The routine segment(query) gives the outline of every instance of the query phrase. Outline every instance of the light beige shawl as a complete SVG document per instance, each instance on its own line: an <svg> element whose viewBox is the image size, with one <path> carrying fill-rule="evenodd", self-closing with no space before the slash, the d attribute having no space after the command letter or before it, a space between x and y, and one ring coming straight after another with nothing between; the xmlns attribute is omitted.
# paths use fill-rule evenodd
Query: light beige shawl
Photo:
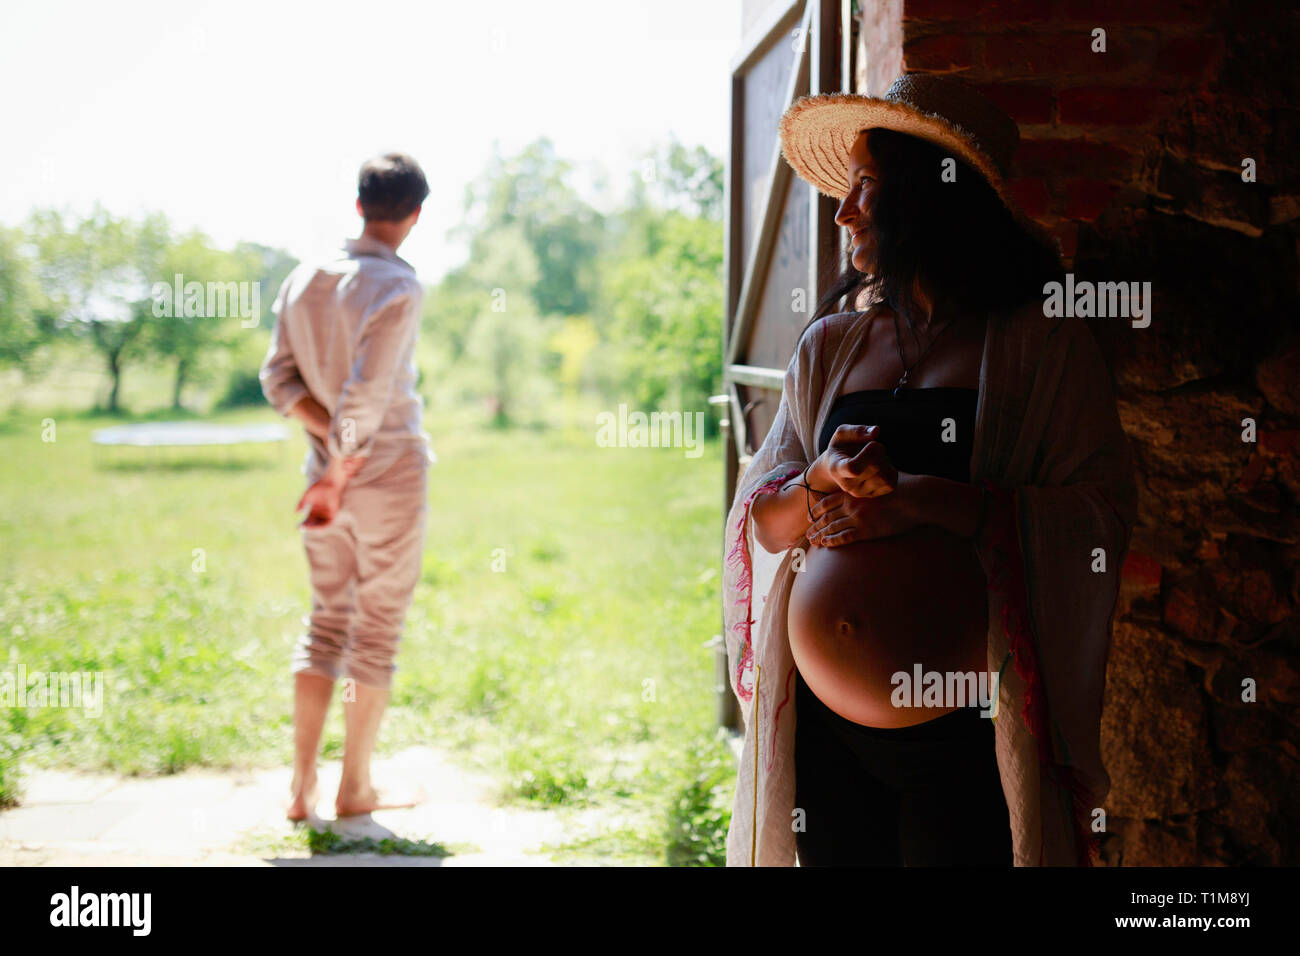
<svg viewBox="0 0 1300 956"><path fill-rule="evenodd" d="M977 550L989 583L988 668L1002 675L995 718L996 758L1010 814L1014 865L1089 865L1096 854L1095 819L1111 784L1100 756L1099 733L1105 668L1120 573L1137 511L1132 459L1118 416L1109 371L1090 331L1080 318L1045 318L1038 306L988 321L980 372L971 479L990 488L989 508ZM816 457L819 433L844 379L866 346L870 312L850 312L824 317L806 330L788 366L780 405L769 432L740 477L726 527L723 595L730 682L741 703L746 728L727 847L728 865L794 865L794 666L786 629L794 549L775 557L756 544L749 526L749 506L756 494L773 492Z"/></svg>

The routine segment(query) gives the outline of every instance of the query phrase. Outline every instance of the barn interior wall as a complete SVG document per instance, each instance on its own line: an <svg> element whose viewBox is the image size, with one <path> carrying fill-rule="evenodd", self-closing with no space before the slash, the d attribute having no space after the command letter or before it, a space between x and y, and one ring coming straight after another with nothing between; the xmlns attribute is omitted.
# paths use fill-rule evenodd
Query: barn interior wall
<svg viewBox="0 0 1300 956"><path fill-rule="evenodd" d="M1297 120L1297 14L1289 4L1250 6L1170 0L907 0L901 4L902 68L960 75L1009 111L1023 131L1010 186L1020 205L1058 237L1068 267L1081 279L1152 281L1153 321L1142 330L1098 319L1093 328L1111 362L1123 421L1137 460L1141 512L1123 580L1109 665L1101 744L1112 779L1101 853L1110 865L1300 863L1300 763L1297 748L1300 696L1300 527L1295 506L1300 489L1300 341L1297 337L1297 252L1300 240L1300 124ZM864 33L891 19L894 0L865 1L861 20ZM867 70L871 93L886 81ZM1098 29L1104 30L1105 51L1094 50Z"/></svg>

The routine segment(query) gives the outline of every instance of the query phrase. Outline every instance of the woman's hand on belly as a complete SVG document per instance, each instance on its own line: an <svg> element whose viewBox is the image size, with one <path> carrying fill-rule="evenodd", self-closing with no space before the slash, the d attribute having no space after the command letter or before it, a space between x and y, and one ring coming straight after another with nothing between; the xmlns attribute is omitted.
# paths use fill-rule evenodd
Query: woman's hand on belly
<svg viewBox="0 0 1300 956"><path fill-rule="evenodd" d="M912 675L918 664L923 671L972 673L986 670L987 596L983 571L970 544L936 527L921 527L892 537L810 550L794 580L788 607L787 629L794 661L814 694L839 714L858 723L880 727L903 726L934 718L951 708L897 706L893 699L897 674Z"/></svg>
<svg viewBox="0 0 1300 956"><path fill-rule="evenodd" d="M807 536L812 548L794 582L789 604L788 631L795 662L814 693L838 713L856 722L880 727L903 726L937 717L944 709L896 707L891 698L895 674L912 672L918 663L926 671L971 673L986 668L987 594L983 571L971 543L943 526L962 513L955 505L951 517L935 506L932 495L955 483L902 473L895 492L871 499L840 493L829 495L813 507L814 519Z"/></svg>
<svg viewBox="0 0 1300 956"><path fill-rule="evenodd" d="M899 474L899 481L895 492L875 497L858 497L842 492L835 492L820 499L811 510L814 519L805 536L812 547L836 547L857 542L895 536L914 529L922 523L910 493L912 475Z"/></svg>

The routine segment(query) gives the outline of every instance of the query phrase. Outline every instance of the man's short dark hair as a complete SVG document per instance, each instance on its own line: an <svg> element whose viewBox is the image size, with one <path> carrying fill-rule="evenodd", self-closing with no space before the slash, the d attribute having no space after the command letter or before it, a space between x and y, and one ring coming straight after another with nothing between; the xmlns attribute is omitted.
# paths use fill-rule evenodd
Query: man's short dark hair
<svg viewBox="0 0 1300 956"><path fill-rule="evenodd" d="M367 160L362 166L359 174L358 191L363 217L369 221L402 221L417 209L429 194L427 180L419 164L409 155L402 153L389 153Z"/></svg>

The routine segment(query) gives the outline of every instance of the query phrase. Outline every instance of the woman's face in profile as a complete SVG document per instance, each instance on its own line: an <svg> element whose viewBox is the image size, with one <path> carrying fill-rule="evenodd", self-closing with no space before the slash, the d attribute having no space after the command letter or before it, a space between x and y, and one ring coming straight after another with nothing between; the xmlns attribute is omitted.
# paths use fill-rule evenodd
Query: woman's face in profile
<svg viewBox="0 0 1300 956"><path fill-rule="evenodd" d="M852 265L861 272L868 272L875 253L875 240L870 229L869 209L873 193L877 186L877 168L867 145L867 131L859 133L849 155L847 173L850 190L841 203L835 218L836 223L848 230Z"/></svg>

